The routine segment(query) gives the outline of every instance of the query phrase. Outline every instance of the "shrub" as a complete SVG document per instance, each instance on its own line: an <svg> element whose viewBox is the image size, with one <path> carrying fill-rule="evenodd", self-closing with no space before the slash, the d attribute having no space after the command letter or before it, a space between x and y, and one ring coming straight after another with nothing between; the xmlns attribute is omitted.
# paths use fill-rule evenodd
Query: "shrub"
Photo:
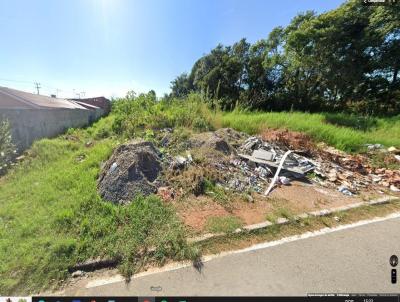
<svg viewBox="0 0 400 302"><path fill-rule="evenodd" d="M10 125L8 121L8 120L4 119L4 118L0 120L0 174L4 173L7 168L11 162L16 152L16 149L14 143L13 145L10 129Z"/></svg>
<svg viewBox="0 0 400 302"><path fill-rule="evenodd" d="M114 119L112 125L112 131L117 134L130 138L141 134L149 129L154 130L166 128L184 127L196 131L206 131L214 129L218 122L218 113L211 111L200 95L196 94L191 94L185 99L162 99L158 102L152 94L142 94L137 97L135 96L118 100L113 103L113 111Z"/></svg>

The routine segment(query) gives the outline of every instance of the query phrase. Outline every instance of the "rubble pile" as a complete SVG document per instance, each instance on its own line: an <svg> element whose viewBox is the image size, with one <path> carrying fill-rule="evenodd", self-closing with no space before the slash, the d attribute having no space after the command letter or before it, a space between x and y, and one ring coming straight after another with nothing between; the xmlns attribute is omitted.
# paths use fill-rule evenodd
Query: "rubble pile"
<svg viewBox="0 0 400 302"><path fill-rule="evenodd" d="M148 195L157 192L158 184L158 178L162 169L160 153L151 142L142 142L132 142L121 145L115 150L110 158L105 164L99 177L98 182L98 190L101 197L108 201L120 204L125 204L131 202L137 194Z"/></svg>
<svg viewBox="0 0 400 302"><path fill-rule="evenodd" d="M194 134L178 143L186 148L177 155L171 155L170 151L174 149L173 130L169 129L161 131L163 136L160 140L158 146L163 149L161 153L152 142L132 142L119 146L104 166L99 178L98 187L100 195L106 200L122 204L130 202L136 194L148 195L157 192L166 202L190 192L196 196L204 193L205 183L210 180L224 189L242 193L247 192L268 193L274 185L289 185L293 179L305 178L322 186L334 188L344 194L351 196L374 186L387 188L394 192L400 191L400 171L381 168L373 168L365 155L349 155L330 147L317 147L305 134L274 130L270 133L265 132L260 136L250 136L226 127L213 132ZM368 149L375 150L383 148L379 145L372 145ZM398 152L394 147L391 152Z"/></svg>
<svg viewBox="0 0 400 302"><path fill-rule="evenodd" d="M317 167L314 172L323 179L318 182L322 185L334 185L339 186L339 190L343 187L347 188L350 192L355 193L372 185L374 185L389 189L394 192L398 192L400 185L400 171L383 168L377 168L372 166L368 157L364 155L350 155L330 147L320 152L317 161ZM381 144L375 144L373 145L368 145L368 150L371 152L382 148L381 152L386 152ZM396 154L392 157L395 158Z"/></svg>

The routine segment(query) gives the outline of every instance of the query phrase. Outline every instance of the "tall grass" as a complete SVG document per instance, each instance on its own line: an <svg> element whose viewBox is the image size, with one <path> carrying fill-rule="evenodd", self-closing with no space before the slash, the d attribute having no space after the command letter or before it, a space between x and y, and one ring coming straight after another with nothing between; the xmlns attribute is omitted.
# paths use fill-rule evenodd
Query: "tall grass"
<svg viewBox="0 0 400 302"><path fill-rule="evenodd" d="M400 147L400 116L389 118L376 118L368 120L349 115L341 114L336 114L288 112L247 112L233 111L235 112L225 113L222 117L222 127L230 127L252 134L258 133L268 128L278 129L283 128L306 133L317 141L324 142L339 149L347 151L358 151L362 149L364 144L371 143L380 143L386 146L393 146Z"/></svg>
<svg viewBox="0 0 400 302"><path fill-rule="evenodd" d="M125 99L119 100L114 103L113 110L115 117L112 128L114 132L125 137L132 137L141 133L147 129L157 129L182 127L191 129L195 131L205 131L212 130L219 127L219 112L210 110L201 95L197 94L191 94L185 99L164 99L160 101L156 101L152 95L142 95L133 99Z"/></svg>
<svg viewBox="0 0 400 302"><path fill-rule="evenodd" d="M101 163L108 158L115 146L119 143L116 137L97 139L93 137L102 137L109 129L113 117L108 117L88 129L70 130L67 134L55 139L44 139L35 143L28 153L25 161L10 170L9 174L0 179L0 293L5 294L18 294L25 295L56 284L69 276L68 268L81 261L97 257L115 258L120 260L119 270L128 277L143 265L150 261L161 263L169 258L178 259L192 259L198 256L196 250L188 246L185 239L185 229L173 210L164 204L155 195L146 198L137 196L130 206L120 206L101 200L96 189L97 179Z"/></svg>

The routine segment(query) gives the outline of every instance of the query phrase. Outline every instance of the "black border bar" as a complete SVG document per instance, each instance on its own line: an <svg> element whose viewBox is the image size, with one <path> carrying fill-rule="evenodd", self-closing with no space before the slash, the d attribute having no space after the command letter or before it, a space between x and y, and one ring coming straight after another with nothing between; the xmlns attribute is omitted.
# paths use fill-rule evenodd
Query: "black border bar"
<svg viewBox="0 0 400 302"><path fill-rule="evenodd" d="M292 296L286 297L282 296L274 297L235 297L203 296L183 296L179 297L175 296L160 296L156 297L152 296L145 297L109 296L111 297L98 296L71 297L61 296L51 296L47 297L39 296L32 297L32 302L317 302L321 301L334 302L400 302L400 295L394 294L312 294L308 296Z"/></svg>

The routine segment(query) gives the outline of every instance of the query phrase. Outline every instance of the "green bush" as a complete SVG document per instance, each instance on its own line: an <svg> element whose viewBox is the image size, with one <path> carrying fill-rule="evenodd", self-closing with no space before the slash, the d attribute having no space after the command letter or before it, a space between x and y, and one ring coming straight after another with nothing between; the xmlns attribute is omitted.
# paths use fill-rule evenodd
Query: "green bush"
<svg viewBox="0 0 400 302"><path fill-rule="evenodd" d="M5 171L11 162L16 152L16 148L12 141L10 126L8 120L7 120L3 118L1 119L0 120L0 174Z"/></svg>
<svg viewBox="0 0 400 302"><path fill-rule="evenodd" d="M133 96L127 98L116 100L113 105L112 115L115 117L112 124L112 131L117 134L129 138L140 135L148 129L154 130L166 128L185 127L199 132L211 130L218 126L218 112L212 112L199 94L191 94L185 99L162 99L158 102L152 94L142 94L137 97Z"/></svg>

